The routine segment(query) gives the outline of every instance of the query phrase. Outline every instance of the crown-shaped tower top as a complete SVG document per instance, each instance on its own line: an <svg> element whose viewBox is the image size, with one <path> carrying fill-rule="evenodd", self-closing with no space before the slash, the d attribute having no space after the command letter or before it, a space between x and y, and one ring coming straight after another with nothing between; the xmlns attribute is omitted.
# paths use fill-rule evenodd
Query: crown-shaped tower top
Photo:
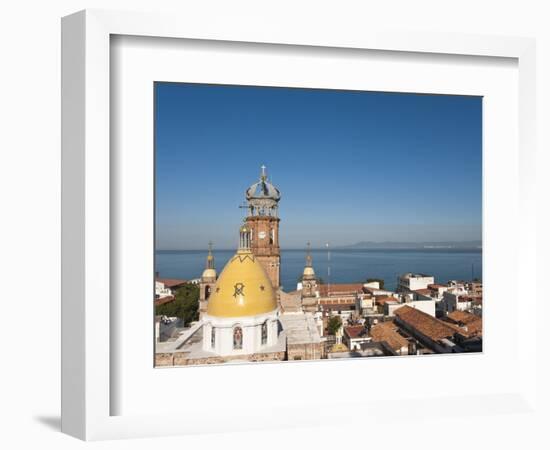
<svg viewBox="0 0 550 450"><path fill-rule="evenodd" d="M250 186L245 193L247 203L247 207L250 216L277 216L278 204L280 200L281 196L280 192L268 179L265 165L262 165L259 181Z"/></svg>

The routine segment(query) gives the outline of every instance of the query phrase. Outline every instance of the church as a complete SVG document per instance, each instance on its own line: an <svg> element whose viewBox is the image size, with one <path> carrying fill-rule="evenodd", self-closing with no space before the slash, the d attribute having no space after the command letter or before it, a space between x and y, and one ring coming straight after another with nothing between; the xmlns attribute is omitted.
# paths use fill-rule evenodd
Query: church
<svg viewBox="0 0 550 450"><path fill-rule="evenodd" d="M303 289L299 294L290 294L283 291L280 284L279 205L281 193L268 179L266 167L262 165L259 180L245 191L246 208L247 214L239 230L239 247L218 276L210 243L205 269L200 279L199 320L173 342L157 343L155 366L181 366L203 364L216 364L238 361L270 361L322 359L325 352L321 337L322 324L317 313L317 286L309 249L302 277Z"/></svg>

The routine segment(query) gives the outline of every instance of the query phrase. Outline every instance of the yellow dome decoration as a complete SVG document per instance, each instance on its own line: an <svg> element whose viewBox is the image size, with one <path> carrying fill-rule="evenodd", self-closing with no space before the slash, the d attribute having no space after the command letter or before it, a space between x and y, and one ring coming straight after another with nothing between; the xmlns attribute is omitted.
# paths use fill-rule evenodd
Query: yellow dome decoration
<svg viewBox="0 0 550 450"><path fill-rule="evenodd" d="M338 344L334 344L330 350L331 353L344 352L345 352L349 351L348 347L345 344L341 343L336 343Z"/></svg>
<svg viewBox="0 0 550 450"><path fill-rule="evenodd" d="M307 265L304 269L303 274L305 276L315 276L315 273L313 268L311 267L307 267Z"/></svg>
<svg viewBox="0 0 550 450"><path fill-rule="evenodd" d="M238 317L258 315L274 311L277 307L276 296L271 283L265 271L254 255L249 251L239 250L227 264L221 273L208 302L207 311L208 315L219 317Z"/></svg>

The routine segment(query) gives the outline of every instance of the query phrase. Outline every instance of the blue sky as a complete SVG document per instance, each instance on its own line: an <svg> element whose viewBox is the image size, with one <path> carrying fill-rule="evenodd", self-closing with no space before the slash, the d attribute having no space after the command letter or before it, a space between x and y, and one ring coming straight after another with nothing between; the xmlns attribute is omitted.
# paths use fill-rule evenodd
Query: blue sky
<svg viewBox="0 0 550 450"><path fill-rule="evenodd" d="M302 248L309 239L313 246L350 244L360 241L460 241L481 239L482 98L475 97L208 85L172 83L155 83L156 120L156 249L204 249L210 239L219 248L235 248L244 210L237 208L244 200L244 190L257 180L261 165L265 163L270 178L280 190L281 244L283 248Z"/></svg>

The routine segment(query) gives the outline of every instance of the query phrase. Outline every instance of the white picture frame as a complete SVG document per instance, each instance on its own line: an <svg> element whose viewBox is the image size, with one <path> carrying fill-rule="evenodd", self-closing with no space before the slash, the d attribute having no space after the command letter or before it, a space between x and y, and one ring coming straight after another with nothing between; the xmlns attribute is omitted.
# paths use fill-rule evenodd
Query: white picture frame
<svg viewBox="0 0 550 450"><path fill-rule="evenodd" d="M113 383L111 369L113 359L121 356L111 349L113 330L111 299L114 294L110 278L112 235L111 185L116 182L117 173L111 171L110 89L111 35L200 40L204 43L221 41L226 42L293 45L306 50L316 48L370 50L385 52L406 52L415 55L438 54L517 59L519 88L519 178L513 188L518 199L517 212L521 216L514 239L517 245L515 276L522 277L535 272L536 246L533 183L535 160L535 43L533 39L512 37L475 36L464 34L395 32L381 29L357 30L340 28L335 32L304 27L281 29L268 23L255 22L236 27L226 23L205 24L185 17L167 15L90 10L64 17L62 24L62 92L63 154L62 209L62 431L85 440L166 435L265 428L261 420L271 411L265 409L259 414L241 411L248 419L243 425L214 416L207 424L203 417L190 418L185 414L112 414ZM517 412L536 411L536 354L532 343L536 341L536 330L527 313L520 311L515 318L522 341L515 344L529 349L522 353L517 383L499 393L453 398L455 415L467 414L473 405L489 414L496 413L503 404ZM341 411L336 414L309 402L286 412L284 402L273 409L273 419L268 427L309 426L325 419L351 420L355 414L373 418L381 405L375 402L368 406L347 401L332 406ZM426 406L414 406L424 412L444 402L445 398L421 395ZM537 306L535 296L522 299L526 311ZM273 365L260 365L256 373L282 371ZM404 395L393 400L405 403L418 402L418 398ZM340 370L355 370L354 363L340 363ZM297 363L289 366L299 377L297 367L315 367ZM519 300L517 291L511 302Z"/></svg>

